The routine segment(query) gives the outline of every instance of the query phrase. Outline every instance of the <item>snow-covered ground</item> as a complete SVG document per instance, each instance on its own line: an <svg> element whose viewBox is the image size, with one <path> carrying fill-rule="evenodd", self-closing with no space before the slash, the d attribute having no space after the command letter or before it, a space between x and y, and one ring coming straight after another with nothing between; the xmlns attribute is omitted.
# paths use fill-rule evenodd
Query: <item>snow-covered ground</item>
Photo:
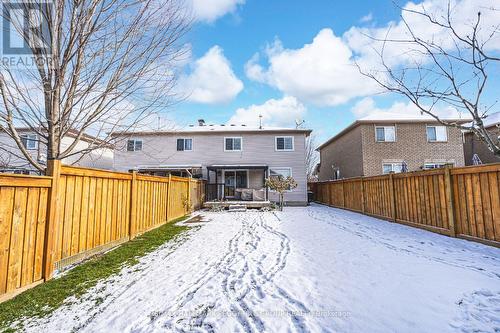
<svg viewBox="0 0 500 333"><path fill-rule="evenodd" d="M284 212L202 213L209 222L193 230L176 242L168 244L142 259L140 264L123 270L121 274L101 283L84 297L58 310L50 317L30 322L27 330L53 332L81 331L88 332L163 332L167 331L276 332L496 332L500 331L500 250L467 241L451 238L337 209L316 205L306 208L287 208Z"/></svg>

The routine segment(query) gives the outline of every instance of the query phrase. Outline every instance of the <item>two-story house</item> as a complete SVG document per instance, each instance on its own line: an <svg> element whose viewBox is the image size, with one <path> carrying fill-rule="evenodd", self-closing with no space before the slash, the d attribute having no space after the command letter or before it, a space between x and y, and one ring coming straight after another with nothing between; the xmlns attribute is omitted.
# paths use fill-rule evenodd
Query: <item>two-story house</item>
<svg viewBox="0 0 500 333"><path fill-rule="evenodd" d="M92 168L107 169L111 169L113 161L113 149L108 145L103 144L99 139L89 135L83 135L73 150L75 153L61 160L65 164ZM27 174L38 174L39 172L24 156L14 140L6 133L0 130L0 172L18 173ZM23 144L26 150L34 160L42 165L46 164L47 146L38 136L35 132L28 128L18 128L17 130L20 135ZM70 130L61 140L61 150L65 150L73 143L77 133ZM94 149L88 150L97 143L100 145Z"/></svg>
<svg viewBox="0 0 500 333"><path fill-rule="evenodd" d="M464 144L465 164L467 165L495 163L500 162L500 156L495 156L485 143L472 132L464 132ZM484 120L484 126L490 134L493 139L500 141L500 111L495 113L491 114Z"/></svg>
<svg viewBox="0 0 500 333"><path fill-rule="evenodd" d="M384 174L392 172L413 171L436 168L449 164L456 166L464 166L464 158L462 133L460 129L443 126L428 116L420 116L410 117L406 115L391 115L390 119L379 116L370 116L357 120L339 133L328 140L317 148L320 154L319 181L360 176L370 176ZM455 119L460 123L464 123L468 120Z"/></svg>
<svg viewBox="0 0 500 333"><path fill-rule="evenodd" d="M265 188L264 183L266 178L280 175L293 177L298 184L297 188L291 190L285 194L285 200L288 205L303 205L307 203L307 184L305 154L306 138L312 131L304 129L260 127L253 127L242 125L209 125L200 120L197 126L192 125L183 129L172 131L164 131L112 133L116 140L114 155L114 169L123 171L136 170L140 172L163 176L169 174L185 176L189 175L207 180L207 200L229 200L278 201L278 195Z"/></svg>

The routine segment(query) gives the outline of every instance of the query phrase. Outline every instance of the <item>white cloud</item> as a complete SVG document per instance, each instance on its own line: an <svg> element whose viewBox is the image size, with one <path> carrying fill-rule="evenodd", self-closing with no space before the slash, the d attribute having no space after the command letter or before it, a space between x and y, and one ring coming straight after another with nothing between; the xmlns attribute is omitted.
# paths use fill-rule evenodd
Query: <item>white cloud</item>
<svg viewBox="0 0 500 333"><path fill-rule="evenodd" d="M373 20L373 15L371 12L361 18L360 21L361 23L365 23L369 22Z"/></svg>
<svg viewBox="0 0 500 333"><path fill-rule="evenodd" d="M243 89L243 82L237 78L232 69L229 60L224 56L222 48L218 46L214 46L203 56L195 61L192 65L192 70L189 75L181 76L178 83L179 90L189 96L188 100L193 102L205 104L220 104L229 102L235 98Z"/></svg>
<svg viewBox="0 0 500 333"><path fill-rule="evenodd" d="M368 117L371 118L382 119L425 118L431 118L431 116L424 114L422 115L418 108L412 102L394 102L391 106L384 108L377 107L375 101L371 98L367 97L360 100L352 107L351 111L357 119ZM450 106L441 106L433 108L433 113L443 119L450 118L456 119L459 118L467 118L468 116L460 113L454 108Z"/></svg>
<svg viewBox="0 0 500 333"><path fill-rule="evenodd" d="M408 35L404 22L400 20L390 22L381 27L353 27L340 36L336 36L331 29L323 29L316 35L311 43L297 49L285 49L279 39L262 53L254 55L245 66L246 74L249 79L267 84L278 89L287 95L295 96L302 101L321 106L333 106L342 104L357 97L365 97L380 91L379 87L370 79L358 73L354 60L366 71L380 69L380 57L374 50L381 51L382 43L366 36L371 36L377 39L406 39ZM500 11L497 4L499 0L451 0L453 21L460 33L470 32L472 23L477 19L477 12L481 11L482 28L478 38L483 41L491 35L492 29L497 29L500 21ZM403 11L401 14L422 39L434 41L447 49L451 49L455 46L448 30L431 24L422 16ZM385 58L391 67L425 60L421 51L411 50L410 45L402 43L388 43L385 47ZM440 19L446 14L448 0L427 0L419 4L408 2L404 8L411 10L425 10ZM488 43L487 50L500 51L500 32L495 35ZM365 23L373 18L369 14L360 20ZM384 81L384 73L379 73L380 79ZM262 64L262 60L266 61L267 65Z"/></svg>
<svg viewBox="0 0 500 333"><path fill-rule="evenodd" d="M384 44L380 41L385 39L398 40L404 40L411 37L404 21L400 20L388 22L384 27L352 27L343 35L343 39L358 58L359 62L369 68L376 68L380 62L380 57L375 50L379 52ZM443 23L447 14L448 0L427 0L417 4L409 2L404 6L401 15L419 39L426 41L431 41L447 50L455 49L455 43L449 30L431 23L423 16L409 11L427 12L435 19ZM452 23L458 33L463 36L470 35L477 18L477 12L481 12L481 29L477 36L480 43L490 39L493 29L497 29L500 18L500 12L497 0L450 0ZM386 43L384 47L384 58L389 66L393 66L426 60L421 50L416 49L414 44L396 43ZM500 50L500 35L498 31L485 46L485 50Z"/></svg>
<svg viewBox="0 0 500 333"><path fill-rule="evenodd" d="M295 96L303 101L322 106L332 106L344 103L355 97L369 95L376 91L375 84L361 75L352 60L352 52L346 44L329 29L322 29L314 38L311 44L307 44L299 49L284 49L279 39L265 51L269 65L267 69L258 63L259 55L254 55L245 66L247 76L253 80L266 83L289 95Z"/></svg>
<svg viewBox="0 0 500 333"><path fill-rule="evenodd" d="M259 115L262 115L262 122L264 126L295 127L295 119L303 119L307 111L306 107L294 97L290 96L286 96L281 99L271 99L260 105L252 105L246 108L238 108L235 113L228 122L228 124L245 124L251 126L259 126Z"/></svg>
<svg viewBox="0 0 500 333"><path fill-rule="evenodd" d="M245 2L245 0L191 0L190 2L195 19L199 21L203 21L209 23L213 22L219 18L229 13L234 13L239 5L243 5Z"/></svg>

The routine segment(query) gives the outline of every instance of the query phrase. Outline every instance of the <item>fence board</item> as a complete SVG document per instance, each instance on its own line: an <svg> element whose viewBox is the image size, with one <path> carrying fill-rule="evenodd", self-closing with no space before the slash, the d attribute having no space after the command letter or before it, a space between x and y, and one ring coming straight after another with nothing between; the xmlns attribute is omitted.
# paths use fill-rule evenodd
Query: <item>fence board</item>
<svg viewBox="0 0 500 333"><path fill-rule="evenodd" d="M314 192L316 201L336 207L349 209L407 224L443 234L465 238L488 243L495 246L499 246L500 238L500 163L488 165L404 173L372 177L356 178L310 184L310 189Z"/></svg>
<svg viewBox="0 0 500 333"><path fill-rule="evenodd" d="M15 191L15 187L0 187L0 196L3 200L0 200L0 293L5 293L7 289L7 277L10 247L10 243L12 223L14 197Z"/></svg>

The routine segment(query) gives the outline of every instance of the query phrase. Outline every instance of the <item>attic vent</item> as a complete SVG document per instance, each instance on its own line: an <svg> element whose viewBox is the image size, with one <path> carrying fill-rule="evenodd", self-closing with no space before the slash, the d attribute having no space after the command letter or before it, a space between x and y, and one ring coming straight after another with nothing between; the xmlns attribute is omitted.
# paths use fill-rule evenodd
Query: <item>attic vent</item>
<svg viewBox="0 0 500 333"><path fill-rule="evenodd" d="M221 124L220 126L225 126L225 124Z"/></svg>
<svg viewBox="0 0 500 333"><path fill-rule="evenodd" d="M215 125L211 124L209 126L213 127Z"/></svg>
<svg viewBox="0 0 500 333"><path fill-rule="evenodd" d="M237 125L233 124L229 125L232 126L233 126L233 127Z"/></svg>
<svg viewBox="0 0 500 333"><path fill-rule="evenodd" d="M189 127L194 127L194 125L190 124Z"/></svg>
<svg viewBox="0 0 500 333"><path fill-rule="evenodd" d="M246 124L242 124L241 126L246 127L247 125Z"/></svg>

